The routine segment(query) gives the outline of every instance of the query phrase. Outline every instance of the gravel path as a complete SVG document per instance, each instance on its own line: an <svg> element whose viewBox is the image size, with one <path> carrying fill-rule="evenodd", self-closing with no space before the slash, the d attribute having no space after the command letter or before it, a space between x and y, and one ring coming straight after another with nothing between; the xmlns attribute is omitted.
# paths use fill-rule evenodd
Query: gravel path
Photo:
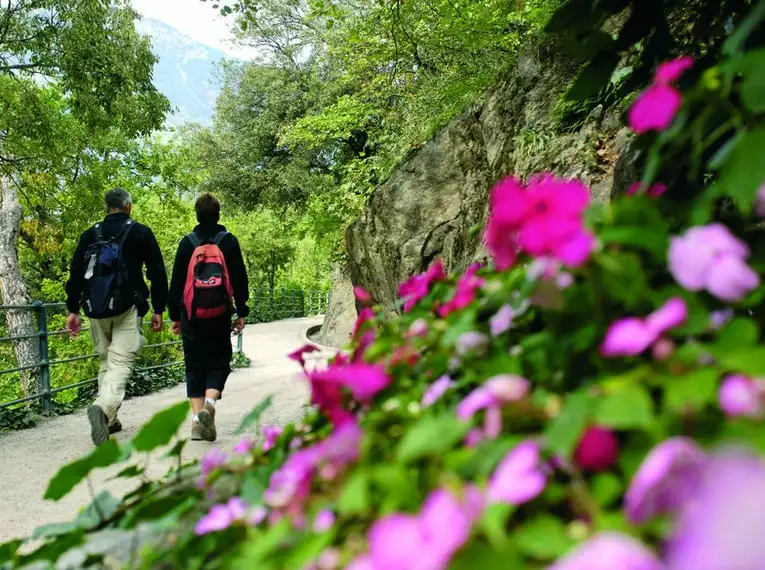
<svg viewBox="0 0 765 570"><path fill-rule="evenodd" d="M84 482L59 502L46 501L42 498L49 480L63 465L79 458L92 450L87 419L83 412L48 420L32 429L0 434L0 543L15 537L29 536L35 528L43 524L70 521L91 499L91 493ZM244 415L268 395L274 395L273 404L260 420L267 424L284 424L298 418L308 398L308 387L302 379L299 367L284 356L301 345L301 333L310 326L321 323L321 319L310 318L247 326L244 336L244 352L253 360L250 369L236 370L229 379L223 398L217 407L218 446L229 450L239 439L234 433ZM115 437L121 441L129 440L155 412L185 399L185 385L179 386L147 396L126 401L119 414L125 430ZM124 495L138 486L135 481L109 480L126 465L94 472L91 477L95 492L106 489L116 496ZM150 457L143 456L135 460L147 465L148 476L154 478L163 476L172 465L160 458L166 450L159 450ZM187 442L183 460L190 461L202 457L211 445L205 442ZM182 427L181 436L187 438L190 425Z"/></svg>

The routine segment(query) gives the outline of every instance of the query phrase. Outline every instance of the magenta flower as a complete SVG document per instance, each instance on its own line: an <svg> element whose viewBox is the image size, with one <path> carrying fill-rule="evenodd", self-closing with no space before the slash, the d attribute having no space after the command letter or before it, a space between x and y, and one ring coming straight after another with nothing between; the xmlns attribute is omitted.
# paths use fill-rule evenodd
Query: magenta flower
<svg viewBox="0 0 765 570"><path fill-rule="evenodd" d="M727 227L717 222L706 226L690 228L683 236L677 236L672 239L668 253L669 268L675 280L685 289L696 292L705 290L722 301L731 302L739 301L760 285L760 277L745 262L750 254L748 246L733 235Z"/></svg>
<svg viewBox="0 0 765 570"><path fill-rule="evenodd" d="M639 355L658 341L668 331L683 324L687 318L688 312L686 303L682 298L676 297L668 300L664 305L644 319L629 317L618 320L611 325L600 348L601 355L608 358Z"/></svg>
<svg viewBox="0 0 765 570"><path fill-rule="evenodd" d="M365 305L373 304L374 300L370 293L364 289L358 286L354 287L354 295L357 300L361 303Z"/></svg>
<svg viewBox="0 0 765 570"><path fill-rule="evenodd" d="M291 353L288 356L288 358L300 364L304 369L305 365L305 355L316 352L320 350L316 345L307 344Z"/></svg>
<svg viewBox="0 0 765 570"><path fill-rule="evenodd" d="M204 456L201 463L201 475L199 483L199 488L204 488L207 484L207 479L214 470L224 466L228 458L227 454L219 448L212 448Z"/></svg>
<svg viewBox="0 0 765 570"><path fill-rule="evenodd" d="M543 492L547 483L547 476L543 469L540 448L539 444L533 441L527 441L520 444L510 451L501 462L490 479L487 491L487 498L490 503L507 503L513 505L519 505L533 500Z"/></svg>
<svg viewBox="0 0 765 570"><path fill-rule="evenodd" d="M723 412L730 417L740 417L761 418L765 413L765 407L763 403L762 393L757 383L750 378L739 375L730 375L724 379L718 394L720 406Z"/></svg>
<svg viewBox="0 0 765 570"><path fill-rule="evenodd" d="M510 268L515 262L519 251L523 250L535 257L551 257L575 268L585 263L595 246L594 238L584 227L582 217L590 201L589 189L579 181L558 178L551 174L542 174L533 177L525 189L517 178L506 178L493 188L490 199L490 214L486 232L486 242L500 270Z"/></svg>
<svg viewBox="0 0 765 570"><path fill-rule="evenodd" d="M657 69L654 79L657 84L667 84L675 82L679 80L685 72L693 66L695 61L692 56L683 56L676 59L661 64Z"/></svg>
<svg viewBox="0 0 765 570"><path fill-rule="evenodd" d="M634 524L643 524L660 515L676 512L695 496L701 481L702 473L707 461L706 456L693 440L683 437L675 437L658 444L646 457L632 481L625 495L624 505L627 519Z"/></svg>
<svg viewBox="0 0 765 570"><path fill-rule="evenodd" d="M355 340L366 323L373 321L376 315L373 309L369 307L363 307L359 313L353 329L352 336Z"/></svg>
<svg viewBox="0 0 765 570"><path fill-rule="evenodd" d="M400 285L399 290L399 294L404 301L404 311L409 312L419 301L427 296L433 283L443 280L446 276L443 263L440 259L433 263L425 273L415 276Z"/></svg>
<svg viewBox="0 0 765 570"><path fill-rule="evenodd" d="M256 526L263 522L269 514L267 510L264 506L260 505L252 509L252 510L247 518L247 523L252 526Z"/></svg>
<svg viewBox="0 0 765 570"><path fill-rule="evenodd" d="M603 427L598 426L594 426L587 429L579 443L574 453L574 461L580 468L596 472L606 471L612 467L616 462L619 456L619 443L613 431Z"/></svg>
<svg viewBox="0 0 765 570"><path fill-rule="evenodd" d="M423 408L431 406L437 402L454 384L450 377L446 375L444 375L430 385L424 395L421 404Z"/></svg>
<svg viewBox="0 0 765 570"><path fill-rule="evenodd" d="M238 497L232 497L226 505L216 505L212 507L208 514L198 521L195 527L195 533L199 536L215 532L219 532L227 529L235 522L244 520L247 507L245 503Z"/></svg>
<svg viewBox="0 0 765 570"><path fill-rule="evenodd" d="M234 454L244 455L248 454L252 452L254 448L254 441L250 436L246 435L237 443L233 450Z"/></svg>
<svg viewBox="0 0 765 570"><path fill-rule="evenodd" d="M462 421L470 421L479 410L486 410L484 430L482 437L478 438L477 434L472 434L473 443L480 441L484 436L493 439L497 437L501 430L501 408L506 404L524 399L530 391L530 382L521 376L507 374L497 376L488 380L481 386L477 388L462 401L457 408L457 416Z"/></svg>
<svg viewBox="0 0 765 570"><path fill-rule="evenodd" d="M602 532L584 543L546 570L665 570L665 567L649 549L632 537L614 532Z"/></svg>
<svg viewBox="0 0 765 570"><path fill-rule="evenodd" d="M760 458L738 451L719 453L710 461L703 478L703 482L695 494L693 503L683 510L668 545L666 558L668 570L759 570L765 567L765 543L762 539L762 530L765 526L765 466Z"/></svg>
<svg viewBox="0 0 765 570"><path fill-rule="evenodd" d="M682 105L682 96L678 90L672 86L661 84L654 84L643 92L636 100L628 112L628 119L630 127L636 132L641 134L651 131L664 131L670 126Z"/></svg>
<svg viewBox="0 0 765 570"><path fill-rule="evenodd" d="M262 452L267 452L275 446L276 442L283 431L283 427L268 425L263 427L264 441L262 447Z"/></svg>
<svg viewBox="0 0 765 570"><path fill-rule="evenodd" d="M321 510L316 516L314 522L313 529L315 532L322 533L326 532L334 526L335 522L335 514L330 510Z"/></svg>
<svg viewBox="0 0 765 570"><path fill-rule="evenodd" d="M490 326L491 334L496 337L501 335L508 331L512 327L514 315L515 316L513 308L510 304L504 304L499 310L490 320Z"/></svg>
<svg viewBox="0 0 765 570"><path fill-rule="evenodd" d="M652 185L645 190L645 195L652 198L657 198L663 195L668 190L666 184L660 182ZM633 196L641 193L644 186L643 182L635 182L626 192L626 196Z"/></svg>
<svg viewBox="0 0 765 570"><path fill-rule="evenodd" d="M484 280L474 273L481 267L477 265L473 265L457 282L456 289L453 297L439 309L439 315L444 318L453 313L461 310L467 307L474 301L478 289L484 284Z"/></svg>
<svg viewBox="0 0 765 570"><path fill-rule="evenodd" d="M344 386L350 390L356 400L363 402L368 402L379 392L390 384L391 378L387 375L383 366L375 364L359 363L352 363L348 364L336 364L325 370L312 372L308 374L311 385Z"/></svg>

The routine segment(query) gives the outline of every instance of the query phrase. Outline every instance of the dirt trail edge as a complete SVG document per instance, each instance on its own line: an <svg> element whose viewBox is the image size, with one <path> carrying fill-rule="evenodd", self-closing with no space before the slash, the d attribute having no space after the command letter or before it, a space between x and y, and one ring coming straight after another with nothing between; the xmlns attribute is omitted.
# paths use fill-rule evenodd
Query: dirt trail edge
<svg viewBox="0 0 765 570"><path fill-rule="evenodd" d="M60 502L44 501L43 496L49 480L61 466L79 458L92 450L87 419L83 412L48 420L31 429L0 434L0 543L16 537L28 536L40 525L72 520L80 509L91 501L91 493L84 481ZM301 345L301 332L313 325L322 323L319 317L248 326L244 335L243 350L252 361L251 368L235 371L228 382L217 412L218 440L215 445L229 451L240 438L234 434L245 414L269 395L273 396L272 407L262 416L261 423L282 425L298 418L308 400L308 387L302 378L298 365L286 358L287 354ZM119 414L125 430L115 437L121 441L129 440L155 412L185 399L185 384L147 396L126 401ZM111 479L124 465L94 472L91 477L95 493L105 489L117 497L123 496L137 486L135 482ZM161 477L171 466L167 461L159 459L167 450L160 450L149 457L140 457L133 461L146 466L149 477ZM202 457L211 445L204 442L187 442L182 459L189 461ZM190 426L184 425L179 435L187 437Z"/></svg>

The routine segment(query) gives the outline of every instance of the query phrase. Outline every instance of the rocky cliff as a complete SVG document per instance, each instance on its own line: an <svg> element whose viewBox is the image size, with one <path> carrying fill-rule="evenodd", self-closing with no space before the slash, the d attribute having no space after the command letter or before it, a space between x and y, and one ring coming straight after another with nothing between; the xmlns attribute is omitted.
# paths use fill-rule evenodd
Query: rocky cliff
<svg viewBox="0 0 765 570"><path fill-rule="evenodd" d="M595 107L576 130L563 130L555 118L559 113L561 96L577 72L578 66L549 47L535 46L519 56L514 69L473 108L447 126L432 140L402 163L388 180L374 191L362 215L346 232L350 274L354 283L368 289L383 306L390 307L396 298L397 285L405 279L424 270L436 257L441 257L449 270L461 270L474 260L482 258L481 234L473 229L486 218L488 193L494 182L508 174L523 176L550 169L560 175L580 178L591 186L595 200L606 200L617 189L635 180L636 173L629 172L631 161L624 159L616 170L617 160L627 146L629 134L621 126L617 110Z"/></svg>

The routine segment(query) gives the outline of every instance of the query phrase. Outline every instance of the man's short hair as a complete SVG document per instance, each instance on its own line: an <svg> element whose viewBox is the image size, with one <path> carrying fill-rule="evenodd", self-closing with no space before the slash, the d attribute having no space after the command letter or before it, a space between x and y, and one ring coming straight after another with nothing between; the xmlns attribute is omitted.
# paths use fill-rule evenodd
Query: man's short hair
<svg viewBox="0 0 765 570"><path fill-rule="evenodd" d="M129 205L132 204L132 199L130 194L122 188L115 188L108 191L105 196L105 203L107 211L120 210L126 210Z"/></svg>
<svg viewBox="0 0 765 570"><path fill-rule="evenodd" d="M207 193L200 197L196 202L195 207L197 219L200 224L217 224L220 218L220 203L218 199L211 194Z"/></svg>

